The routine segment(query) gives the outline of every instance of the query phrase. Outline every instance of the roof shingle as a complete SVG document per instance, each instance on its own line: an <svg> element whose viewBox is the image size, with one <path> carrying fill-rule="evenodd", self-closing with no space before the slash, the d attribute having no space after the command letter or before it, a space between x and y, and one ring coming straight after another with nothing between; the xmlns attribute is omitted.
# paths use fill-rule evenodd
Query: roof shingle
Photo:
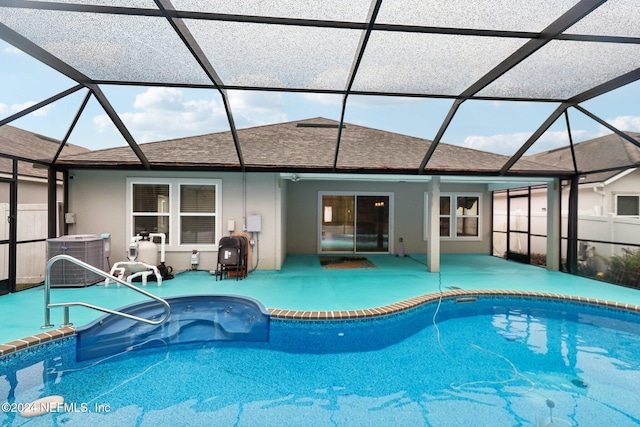
<svg viewBox="0 0 640 427"><path fill-rule="evenodd" d="M637 167L640 163L640 147L634 145L615 133L574 144L576 163L579 172L600 171L612 169L608 171L586 174L585 179L581 179L581 183L602 182L620 173L621 169L628 167ZM573 168L571 146L565 147L528 156L527 159L542 163ZM632 132L624 132L630 136L640 142L640 133Z"/></svg>
<svg viewBox="0 0 640 427"><path fill-rule="evenodd" d="M27 160L40 161L47 163L51 162L60 146L61 141L24 130L8 125L0 126L0 153ZM30 167L33 165L23 162L19 162L18 167L19 175L46 178L48 174L46 169ZM90 152L85 148L71 144L66 144L62 151L61 156ZM12 159L0 156L0 171L7 173L11 173L12 169Z"/></svg>
<svg viewBox="0 0 640 427"><path fill-rule="evenodd" d="M324 118L313 118L304 120L241 129L237 131L245 166L253 169L304 170L332 170L338 138L339 122ZM417 173L422 160L433 141L429 140L345 123L342 133L337 164L337 169L344 171L363 172ZM240 164L230 131L139 145L152 166L174 167L238 168ZM424 173L497 173L509 157L440 142ZM100 167L132 166L141 164L128 146L68 156L60 159L60 165L70 166ZM565 173L572 169L561 167L552 167L528 160L522 160L518 165L518 171L551 171Z"/></svg>

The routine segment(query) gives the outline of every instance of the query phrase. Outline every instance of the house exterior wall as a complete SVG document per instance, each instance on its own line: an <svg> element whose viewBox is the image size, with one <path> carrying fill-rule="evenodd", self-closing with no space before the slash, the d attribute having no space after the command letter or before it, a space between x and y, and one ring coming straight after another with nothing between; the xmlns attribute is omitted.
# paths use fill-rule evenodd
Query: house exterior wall
<svg viewBox="0 0 640 427"><path fill-rule="evenodd" d="M585 186L579 187L578 194L578 210L580 215L594 215L601 216L610 209L604 205L610 197L604 197L594 191L594 185L587 185ZM567 195L566 199L563 197L563 210L566 214L568 203L568 191L566 191Z"/></svg>
<svg viewBox="0 0 640 427"><path fill-rule="evenodd" d="M244 175L238 173L89 170L70 170L68 211L76 215L76 223L69 225L68 234L111 234L110 265L127 259L127 250L131 237L127 231L127 178L178 178L221 179L221 235L228 235L227 224L229 220L235 221L237 233L242 231L245 214L262 216L262 231L249 236L256 243L252 248L252 267L259 256L257 269L279 270L287 254L300 254L317 253L318 235L318 191L384 192L393 194L394 206L390 251L396 254L398 238L403 237L405 254L424 254L428 250L425 235L425 201L426 183L359 182L353 181L305 181L293 182L281 179L277 173L248 173ZM444 193L482 193L481 238L473 240L458 241L442 239L441 253L490 253L491 217L491 200L484 184L449 184L443 183L440 190ZM166 264L179 271L191 268L190 261L191 246L167 247ZM214 270L217 262L217 251L210 248L200 251L200 270Z"/></svg>
<svg viewBox="0 0 640 427"><path fill-rule="evenodd" d="M398 238L403 238L405 254L423 254L427 252L427 242L424 237L425 217L425 200L424 195L428 188L427 183L409 183L342 181L302 181L288 183L287 224L288 224L287 243L288 253L297 254L317 253L318 243L319 217L318 192L369 192L394 193L394 207L390 249L391 253L397 253ZM441 240L441 253L490 253L490 239L491 199L485 185L453 184L442 184L441 193L472 192L483 193L481 240L463 241Z"/></svg>
<svg viewBox="0 0 640 427"><path fill-rule="evenodd" d="M259 251L259 269L280 269L282 261L281 213L282 212L279 181L275 173L246 173L246 200L244 196L243 174L237 173L135 171L77 170L68 172L74 178L69 180L69 202L68 211L76 214L76 223L69 225L68 234L93 234L100 235L106 233L111 234L111 251L110 264L127 260L127 250L131 237L127 231L127 178L179 178L220 179L222 196L220 222L223 235L228 235L227 224L229 220L235 220L236 232L241 232L244 221L244 211L248 215L262 215L262 232L255 235L257 247L253 248L252 257ZM177 271L190 269L191 246L184 246L180 248L167 249L166 264ZM212 270L217 267L217 250L201 250L199 269Z"/></svg>
<svg viewBox="0 0 640 427"><path fill-rule="evenodd" d="M616 204L615 199L616 195L640 195L640 169L637 169L625 175L602 187L596 188L597 192L586 186L580 189L579 195L580 199L580 211L587 211L590 206L594 206L591 215L605 215L611 213L616 214Z"/></svg>

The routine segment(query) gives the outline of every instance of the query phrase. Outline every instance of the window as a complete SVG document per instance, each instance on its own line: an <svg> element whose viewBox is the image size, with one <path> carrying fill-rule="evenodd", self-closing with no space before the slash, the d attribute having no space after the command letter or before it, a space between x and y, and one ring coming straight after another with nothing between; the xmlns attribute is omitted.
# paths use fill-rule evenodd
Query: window
<svg viewBox="0 0 640 427"><path fill-rule="evenodd" d="M619 216L623 216L640 217L640 196L636 195L616 195L616 214Z"/></svg>
<svg viewBox="0 0 640 427"><path fill-rule="evenodd" d="M132 190L133 196L132 202L133 208L133 235L137 235L142 231L147 231L151 233L164 233L169 240L169 184L133 184Z"/></svg>
<svg viewBox="0 0 640 427"><path fill-rule="evenodd" d="M451 199L455 199L454 212L455 219L451 222L455 225L455 237L479 237L479 206L480 196L451 196Z"/></svg>
<svg viewBox="0 0 640 427"><path fill-rule="evenodd" d="M480 218L482 197L480 193L457 194L447 193L442 193L440 197L439 207L440 221L440 236L442 240L461 239L465 239L472 240L481 238L481 222ZM425 226L425 240L428 240L428 214L429 210L428 199L428 194L425 193Z"/></svg>
<svg viewBox="0 0 640 427"><path fill-rule="evenodd" d="M216 189L215 185L180 185L180 211L181 239L180 244L215 244L217 240L215 235L216 211Z"/></svg>
<svg viewBox="0 0 640 427"><path fill-rule="evenodd" d="M129 227L132 236L144 231L152 233L165 233L167 246L176 249L192 250L194 245L216 245L221 232L218 218L220 194L220 180L172 179L143 179L129 178L128 182L130 222Z"/></svg>

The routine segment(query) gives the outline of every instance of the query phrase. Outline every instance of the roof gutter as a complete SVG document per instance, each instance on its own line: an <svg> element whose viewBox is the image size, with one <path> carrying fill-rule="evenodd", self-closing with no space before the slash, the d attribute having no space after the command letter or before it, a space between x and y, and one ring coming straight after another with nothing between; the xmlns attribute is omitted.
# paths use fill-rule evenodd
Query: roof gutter
<svg viewBox="0 0 640 427"><path fill-rule="evenodd" d="M412 175L390 174L368 174L324 173L288 173L280 173L280 178L294 182L303 181L350 181L373 182L400 182L425 183L429 182L433 179L433 175ZM502 184L517 184L521 186L540 185L548 182L552 182L554 178L536 177L516 177L510 176L506 177L492 176L439 175L441 182L446 183L455 183Z"/></svg>
<svg viewBox="0 0 640 427"><path fill-rule="evenodd" d="M638 168L629 168L614 176L605 181L604 182L604 186L609 185L618 180L631 173L635 172Z"/></svg>

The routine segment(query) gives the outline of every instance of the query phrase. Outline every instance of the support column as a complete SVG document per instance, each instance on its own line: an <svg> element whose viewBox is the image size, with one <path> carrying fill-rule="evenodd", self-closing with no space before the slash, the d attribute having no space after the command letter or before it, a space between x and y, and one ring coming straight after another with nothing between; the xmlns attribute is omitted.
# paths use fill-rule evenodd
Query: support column
<svg viewBox="0 0 640 427"><path fill-rule="evenodd" d="M547 184L547 227L546 262L546 269L553 271L559 271L560 267L560 245L561 223L560 198L561 197L560 184L557 178Z"/></svg>
<svg viewBox="0 0 640 427"><path fill-rule="evenodd" d="M47 205L48 215L47 213L48 221L48 238L53 238L58 236L56 234L58 221L57 214L57 174L55 169L53 166L49 166L48 171L48 201Z"/></svg>
<svg viewBox="0 0 640 427"><path fill-rule="evenodd" d="M428 220L428 240L427 263L427 268L429 272L440 272L440 208L440 176L434 176L428 186L429 193L427 210Z"/></svg>

